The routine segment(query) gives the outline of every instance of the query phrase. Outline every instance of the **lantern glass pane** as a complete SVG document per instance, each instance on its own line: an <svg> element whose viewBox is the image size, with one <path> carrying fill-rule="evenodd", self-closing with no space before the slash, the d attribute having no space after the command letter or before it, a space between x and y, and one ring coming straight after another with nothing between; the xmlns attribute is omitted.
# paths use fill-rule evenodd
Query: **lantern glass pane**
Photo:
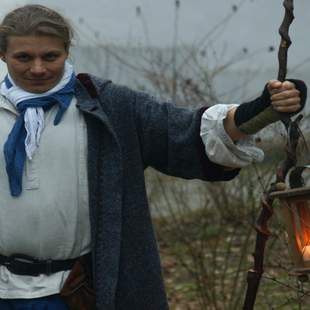
<svg viewBox="0 0 310 310"><path fill-rule="evenodd" d="M287 236L288 238L289 252L294 265L291 270L291 274L300 275L310 273L310 187L305 188L299 188L280 191L272 193L272 198L278 198L280 202L280 208L275 208L280 211L282 219L286 225Z"/></svg>
<svg viewBox="0 0 310 310"><path fill-rule="evenodd" d="M294 211L295 209L295 214L296 236L296 240L299 246L300 251L302 256L303 261L310 261L310 213L308 203L308 201L304 200L302 201L296 201Z"/></svg>

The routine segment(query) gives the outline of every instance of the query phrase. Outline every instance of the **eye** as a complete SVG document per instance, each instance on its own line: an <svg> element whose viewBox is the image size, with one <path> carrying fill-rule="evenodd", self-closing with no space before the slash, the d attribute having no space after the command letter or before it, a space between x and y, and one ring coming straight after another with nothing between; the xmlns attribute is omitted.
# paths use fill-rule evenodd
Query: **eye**
<svg viewBox="0 0 310 310"><path fill-rule="evenodd" d="M31 56L25 53L23 53L15 55L15 59L19 60L17 61L25 62L29 61L31 58Z"/></svg>
<svg viewBox="0 0 310 310"><path fill-rule="evenodd" d="M52 52L50 53L48 53L44 55L43 59L46 61L54 61L58 58L59 58L60 55L58 53Z"/></svg>

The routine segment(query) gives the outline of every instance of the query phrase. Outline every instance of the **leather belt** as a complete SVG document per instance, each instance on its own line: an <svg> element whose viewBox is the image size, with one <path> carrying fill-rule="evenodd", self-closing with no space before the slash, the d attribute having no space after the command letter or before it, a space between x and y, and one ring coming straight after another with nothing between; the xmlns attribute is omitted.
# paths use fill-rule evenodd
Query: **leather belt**
<svg viewBox="0 0 310 310"><path fill-rule="evenodd" d="M35 259L27 255L19 254L15 254L10 256L6 256L0 255L0 265L4 265L11 272L15 274L20 275L37 276L41 274L45 274L47 275L58 272L72 269L74 264L80 257L72 259L62 260L41 260ZM84 256L90 255L89 253Z"/></svg>

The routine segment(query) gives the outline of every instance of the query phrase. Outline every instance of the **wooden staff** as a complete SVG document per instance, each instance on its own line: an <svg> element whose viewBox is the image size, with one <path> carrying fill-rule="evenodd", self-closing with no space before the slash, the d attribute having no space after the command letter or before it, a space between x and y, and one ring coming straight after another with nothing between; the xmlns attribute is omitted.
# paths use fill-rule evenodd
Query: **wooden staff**
<svg viewBox="0 0 310 310"><path fill-rule="evenodd" d="M278 53L279 68L278 75L278 80L282 82L285 80L287 72L287 68L288 50L292 42L291 41L289 34L289 29L294 19L294 1L292 0L286 0L282 3L285 8L285 15L282 23L279 29L279 32L281 37L281 41Z"/></svg>
<svg viewBox="0 0 310 310"><path fill-rule="evenodd" d="M296 151L299 135L296 136L296 130L290 130L288 140L295 143L288 143L287 156L285 160L281 162L277 170L276 183L271 184L270 188L267 193L264 193L261 202L261 211L255 225L255 227L257 234L255 246L255 251L253 255L254 259L254 267L248 271L247 280L247 290L243 308L245 310L251 310L254 308L256 297L260 282L263 273L264 255L266 243L270 235L270 231L268 229L268 221L273 214L272 204L274 200L270 198L269 194L276 190L281 190L281 184L284 184L285 178L288 171L296 162ZM286 0L282 3L285 9L285 16L279 30L281 37L281 41L278 53L279 68L278 75L278 80L284 83L287 72L287 68L288 50L292 42L289 35L289 28L294 19L294 4L293 0ZM290 125L289 126L290 120L286 119L283 122L287 128L296 128L300 119L294 123L294 126Z"/></svg>

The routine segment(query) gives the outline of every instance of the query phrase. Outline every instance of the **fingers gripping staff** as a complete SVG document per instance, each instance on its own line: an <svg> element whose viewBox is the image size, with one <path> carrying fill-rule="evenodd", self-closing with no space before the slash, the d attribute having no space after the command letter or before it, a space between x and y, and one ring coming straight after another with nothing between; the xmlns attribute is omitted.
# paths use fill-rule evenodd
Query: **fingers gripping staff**
<svg viewBox="0 0 310 310"><path fill-rule="evenodd" d="M294 115L300 112L303 108L305 104L307 96L307 90L306 86L302 81L290 79L289 81L295 84L296 88L300 93L300 107L297 111L289 113L282 113L275 110L271 103L271 95L267 85L265 87L263 92L261 96L254 100L243 104L238 107L236 111L234 119L237 127L243 132L247 134L254 134L256 133L268 125L275 122Z"/></svg>
<svg viewBox="0 0 310 310"><path fill-rule="evenodd" d="M283 120L296 114L302 110L305 104L307 96L307 89L305 84L299 80L288 80L293 83L300 94L299 109L289 113L280 113L279 111L275 110L272 104L272 98L273 91L269 89L267 85L264 89L262 95L253 101L242 104L237 109L234 118L236 126L243 132L247 134L253 134L270 124L279 120ZM294 19L294 15L293 13L294 7L293 0L285 0L283 4L285 8L285 16L279 30L281 37L281 41L278 54L279 67L278 78L279 82L284 82L286 77L287 69L287 61L288 49L291 44L291 40L289 36L289 28ZM286 91L288 95L293 93Z"/></svg>

